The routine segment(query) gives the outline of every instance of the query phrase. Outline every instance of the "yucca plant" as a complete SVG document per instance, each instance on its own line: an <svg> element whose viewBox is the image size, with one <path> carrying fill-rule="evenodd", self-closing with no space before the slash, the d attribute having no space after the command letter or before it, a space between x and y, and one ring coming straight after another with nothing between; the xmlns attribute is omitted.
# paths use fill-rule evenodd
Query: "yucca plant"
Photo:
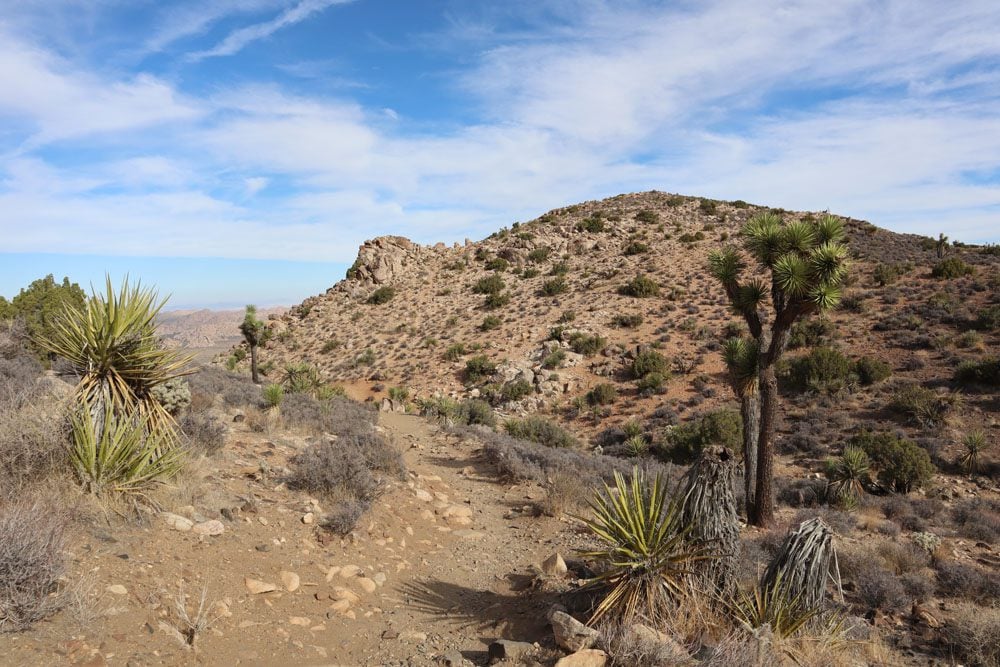
<svg viewBox="0 0 1000 667"><path fill-rule="evenodd" d="M614 472L614 487L607 486L589 501L595 517L584 520L591 532L605 544L604 548L584 553L585 557L600 559L607 569L589 582L589 587L608 590L589 620L592 625L607 615L626 622L641 614L654 619L667 609L670 602L684 596L686 584L696 562L709 557L708 550L685 539L689 528L683 524L681 502L669 492L667 481L658 473L651 481L637 466L628 479L618 471Z"/></svg>
<svg viewBox="0 0 1000 667"><path fill-rule="evenodd" d="M646 454L649 449L649 444L644 435L638 434L625 439L624 447L629 456L634 457L640 457Z"/></svg>
<svg viewBox="0 0 1000 667"><path fill-rule="evenodd" d="M749 591L741 590L726 604L733 618L749 632L754 632L766 624L776 636L784 638L793 635L804 626L807 622L818 614L818 609L805 606L800 603L798 596L792 595L779 577L775 584L770 586L759 584Z"/></svg>
<svg viewBox="0 0 1000 667"><path fill-rule="evenodd" d="M869 482L870 461L865 451L858 447L847 446L839 458L829 460L826 465L826 476L828 480L828 494L850 506L860 498Z"/></svg>
<svg viewBox="0 0 1000 667"><path fill-rule="evenodd" d="M987 446L985 434L981 431L976 430L967 433L963 441L964 450L959 457L959 464L966 473L971 476L977 474L981 469L981 457Z"/></svg>
<svg viewBox="0 0 1000 667"><path fill-rule="evenodd" d="M95 415L90 405L85 402L71 414L72 437L70 460L75 472L87 491L95 494L118 493L138 493L153 482L172 477L182 466L182 450L176 446L174 432L160 427L152 427L150 415L141 415L136 411L116 411L109 402Z"/></svg>
<svg viewBox="0 0 1000 667"><path fill-rule="evenodd" d="M44 349L67 360L80 377L74 392L72 463L85 485L92 491L134 491L153 481L171 476L181 464L175 421L152 390L186 373L190 358L163 347L155 328L155 317L165 303L154 290L130 284L126 277L117 293L108 277L105 294L94 292L82 308L67 307L54 324L49 337L38 341Z"/></svg>
<svg viewBox="0 0 1000 667"><path fill-rule="evenodd" d="M263 388L262 393L265 405L270 408L276 408L282 403L284 396L284 388L279 384L272 383L267 385Z"/></svg>

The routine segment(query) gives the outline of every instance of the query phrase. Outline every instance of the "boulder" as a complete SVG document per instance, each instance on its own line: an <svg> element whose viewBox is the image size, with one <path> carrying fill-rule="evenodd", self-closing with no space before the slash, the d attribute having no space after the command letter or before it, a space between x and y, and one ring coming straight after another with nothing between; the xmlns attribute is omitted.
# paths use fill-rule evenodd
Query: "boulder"
<svg viewBox="0 0 1000 667"><path fill-rule="evenodd" d="M607 655L604 651L597 649L584 649L564 657L557 661L555 667L604 667L607 663Z"/></svg>
<svg viewBox="0 0 1000 667"><path fill-rule="evenodd" d="M570 651L579 651L593 647L599 637L599 632L585 625L563 611L554 611L549 615L549 620L553 628L554 637L558 646Z"/></svg>

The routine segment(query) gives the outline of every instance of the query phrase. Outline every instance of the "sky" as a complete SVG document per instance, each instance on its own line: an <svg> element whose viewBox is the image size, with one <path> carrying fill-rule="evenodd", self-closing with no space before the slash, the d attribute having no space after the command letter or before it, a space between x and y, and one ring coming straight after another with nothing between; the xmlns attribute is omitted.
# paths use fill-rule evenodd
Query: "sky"
<svg viewBox="0 0 1000 667"><path fill-rule="evenodd" d="M481 238L505 226L575 202L652 189L801 210L831 210L891 229L974 242L1000 241L1000 3L989 1L859 0L690 0L675 2L620 0L0 0L0 294L8 297L47 272L89 285L130 274L172 296L169 308L295 304L339 281L364 239L395 233L423 243Z"/></svg>

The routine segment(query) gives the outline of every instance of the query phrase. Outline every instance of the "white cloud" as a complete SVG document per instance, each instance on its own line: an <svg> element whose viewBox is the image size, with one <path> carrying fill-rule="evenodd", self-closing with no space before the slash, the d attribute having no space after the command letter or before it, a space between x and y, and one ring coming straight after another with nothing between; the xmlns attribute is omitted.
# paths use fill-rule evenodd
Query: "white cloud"
<svg viewBox="0 0 1000 667"><path fill-rule="evenodd" d="M354 0L301 0L295 5L287 9L272 20L255 24L238 29L232 32L213 48L191 54L189 58L194 61L210 57L227 56L236 54L252 42L267 38L279 30L294 25L307 19L311 16L332 6L351 2Z"/></svg>

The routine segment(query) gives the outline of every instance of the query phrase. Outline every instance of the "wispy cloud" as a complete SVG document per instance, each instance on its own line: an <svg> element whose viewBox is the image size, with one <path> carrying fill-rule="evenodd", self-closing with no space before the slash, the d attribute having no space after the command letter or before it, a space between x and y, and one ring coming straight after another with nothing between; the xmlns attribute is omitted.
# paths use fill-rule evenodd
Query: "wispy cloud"
<svg viewBox="0 0 1000 667"><path fill-rule="evenodd" d="M189 60L195 61L210 57L227 56L234 55L253 42L266 38L278 31L301 22L313 15L335 5L348 4L354 0L302 0L297 4L287 9L273 19L241 28L232 32L215 46L209 49L189 54Z"/></svg>

